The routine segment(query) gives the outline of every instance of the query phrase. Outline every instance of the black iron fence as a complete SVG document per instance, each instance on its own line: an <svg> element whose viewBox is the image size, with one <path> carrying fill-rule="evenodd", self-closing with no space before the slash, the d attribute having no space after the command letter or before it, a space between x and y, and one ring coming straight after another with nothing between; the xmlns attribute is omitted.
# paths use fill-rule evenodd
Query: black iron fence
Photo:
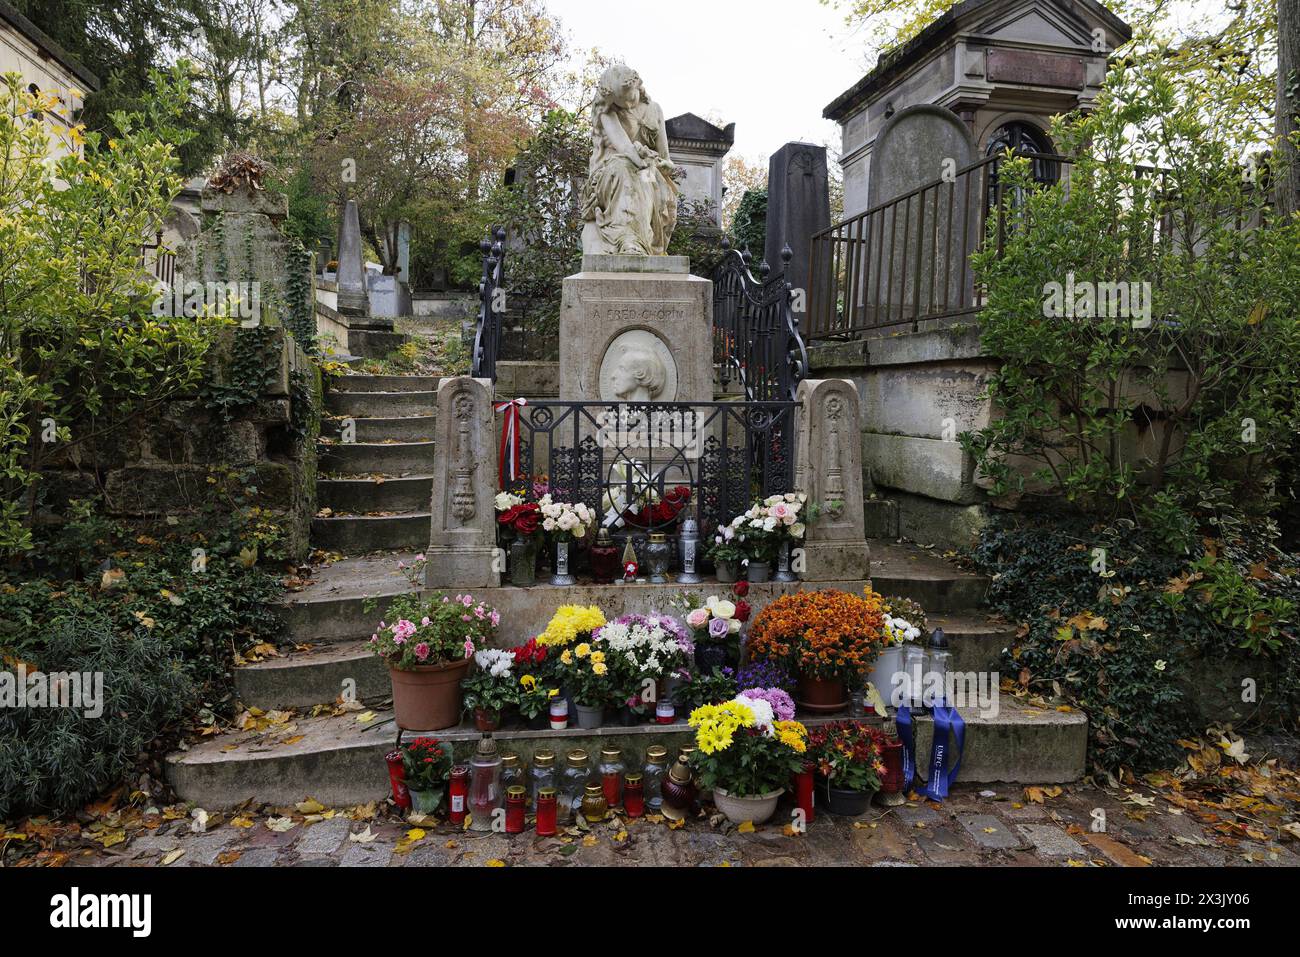
<svg viewBox="0 0 1300 957"><path fill-rule="evenodd" d="M814 234L810 267L807 333L809 339L855 338L868 331L906 326L915 329L920 322L969 315L979 308L980 294L969 257L988 242L996 242L1000 250L1006 236L1006 207L1016 205L999 173L1005 154L988 157ZM1069 159L1054 154L1019 153L1031 159L1035 181L1052 184L1068 174Z"/></svg>
<svg viewBox="0 0 1300 957"><path fill-rule="evenodd" d="M140 265L142 269L146 269L159 281L170 287L174 283L176 256L175 252L164 244L162 230L156 233L153 242L142 243L140 249Z"/></svg>
<svg viewBox="0 0 1300 957"><path fill-rule="evenodd" d="M483 273L479 288L479 309L472 348L471 375L496 381L496 366L505 325L505 249L506 231L503 226L489 227L487 238L479 242L483 255Z"/></svg>
<svg viewBox="0 0 1300 957"><path fill-rule="evenodd" d="M513 449L507 441L502 487L533 500L548 491L556 501L588 504L611 529L638 528L649 531L673 525L684 513L697 519L705 535L746 509L756 498L793 491L795 401L609 403L597 401L528 400L518 411L518 468L514 467ZM498 416L498 429L506 427L504 416Z"/></svg>
<svg viewBox="0 0 1300 957"><path fill-rule="evenodd" d="M750 252L731 249L728 240L723 237L724 256L713 273L713 307L714 363L720 387L724 390L735 380L749 401L793 400L799 380L805 375L807 367L806 349L800 332L795 298L797 294L788 275L791 252L788 245L782 250L782 271L771 277L769 264L764 261L759 265L757 278L750 272Z"/></svg>

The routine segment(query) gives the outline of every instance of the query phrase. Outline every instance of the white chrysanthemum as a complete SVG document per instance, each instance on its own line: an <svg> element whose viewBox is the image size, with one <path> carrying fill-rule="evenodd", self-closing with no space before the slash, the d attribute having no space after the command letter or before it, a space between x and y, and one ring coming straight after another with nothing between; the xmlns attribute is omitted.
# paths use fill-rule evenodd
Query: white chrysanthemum
<svg viewBox="0 0 1300 957"><path fill-rule="evenodd" d="M771 705L766 700L751 698L741 695L734 700L743 703L750 707L755 717L755 726L761 729L767 737L771 737L775 735L774 723L775 715Z"/></svg>

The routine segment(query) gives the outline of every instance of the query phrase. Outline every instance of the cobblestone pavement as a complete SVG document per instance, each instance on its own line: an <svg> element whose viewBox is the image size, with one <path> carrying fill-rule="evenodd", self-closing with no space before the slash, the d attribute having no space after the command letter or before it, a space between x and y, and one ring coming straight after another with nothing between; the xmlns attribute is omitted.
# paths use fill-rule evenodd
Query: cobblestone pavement
<svg viewBox="0 0 1300 957"><path fill-rule="evenodd" d="M124 828L125 837L103 848L104 824L82 826L78 840L65 846L66 859L44 861L75 866L571 866L594 865L749 866L845 865L872 866L990 865L1033 866L1275 866L1300 864L1299 844L1282 833L1235 837L1193 819L1193 815L1146 790L961 785L943 805L917 801L893 809L873 806L860 818L841 818L819 813L803 834L793 833L787 805L772 822L745 833L707 812L674 829L665 820L612 818L585 831L575 827L555 838L540 838L530 829L519 835L470 832L429 821L416 825L400 820L388 806L322 810L316 805L209 815L206 830L197 831L183 807L145 816L142 823ZM1091 830L1104 814L1105 831Z"/></svg>

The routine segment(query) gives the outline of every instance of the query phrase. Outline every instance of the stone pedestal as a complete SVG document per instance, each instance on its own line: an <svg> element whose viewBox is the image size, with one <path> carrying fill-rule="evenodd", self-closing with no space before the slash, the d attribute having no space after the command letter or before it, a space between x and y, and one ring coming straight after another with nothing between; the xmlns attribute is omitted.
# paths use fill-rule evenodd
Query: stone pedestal
<svg viewBox="0 0 1300 957"><path fill-rule="evenodd" d="M431 530L426 577L427 587L467 589L500 585L501 562L495 542L496 528L493 499L498 481L491 380L462 377L442 378L437 392L437 433L435 446Z"/></svg>
<svg viewBox="0 0 1300 957"><path fill-rule="evenodd" d="M689 274L687 257L584 256L584 271L564 279L560 320L560 396L561 400L699 402L712 400L712 282Z"/></svg>
<svg viewBox="0 0 1300 957"><path fill-rule="evenodd" d="M820 508L820 516L809 525L802 556L803 565L802 578L808 582L869 578L869 552L864 526L859 399L854 382L844 379L801 381L796 395L799 405L796 434L795 487L808 494L810 503Z"/></svg>

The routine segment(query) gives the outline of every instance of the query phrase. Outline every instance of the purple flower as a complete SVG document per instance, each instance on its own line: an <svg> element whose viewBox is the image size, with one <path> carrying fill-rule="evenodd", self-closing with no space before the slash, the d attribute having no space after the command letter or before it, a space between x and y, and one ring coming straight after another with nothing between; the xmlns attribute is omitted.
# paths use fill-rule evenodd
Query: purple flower
<svg viewBox="0 0 1300 957"><path fill-rule="evenodd" d="M777 720L782 721L793 720L795 715L795 705L790 695L779 688L766 688L754 687L739 693L744 696L752 699L765 701L770 705Z"/></svg>
<svg viewBox="0 0 1300 957"><path fill-rule="evenodd" d="M774 688L789 692L793 690L795 682L786 668L776 662L764 659L751 661L740 669L737 678L739 686L743 688Z"/></svg>
<svg viewBox="0 0 1300 957"><path fill-rule="evenodd" d="M709 623L708 629L711 637L719 640L727 636L729 629L729 624L726 619L716 618L712 618Z"/></svg>

